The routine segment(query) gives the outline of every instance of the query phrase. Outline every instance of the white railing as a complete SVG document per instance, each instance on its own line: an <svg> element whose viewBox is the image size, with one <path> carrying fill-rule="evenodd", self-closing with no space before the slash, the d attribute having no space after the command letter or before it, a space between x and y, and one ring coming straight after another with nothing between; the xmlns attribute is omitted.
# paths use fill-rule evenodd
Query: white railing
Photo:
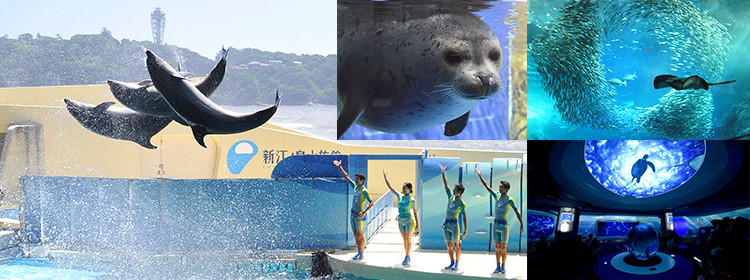
<svg viewBox="0 0 750 280"><path fill-rule="evenodd" d="M387 193L383 195L377 200L375 202L372 208L366 215L366 223L364 231L364 236L367 243L369 243L372 238L384 225L390 218L392 209L394 206L394 202L395 196L390 190Z"/></svg>

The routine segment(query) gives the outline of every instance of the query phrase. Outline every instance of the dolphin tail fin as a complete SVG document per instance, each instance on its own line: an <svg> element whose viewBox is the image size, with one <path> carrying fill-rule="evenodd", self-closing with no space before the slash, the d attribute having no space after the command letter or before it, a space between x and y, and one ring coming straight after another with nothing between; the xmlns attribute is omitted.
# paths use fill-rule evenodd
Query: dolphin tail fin
<svg viewBox="0 0 750 280"><path fill-rule="evenodd" d="M204 136L207 135L207 131L205 127L197 126L192 126L191 128L195 139L202 147L207 148L204 142Z"/></svg>
<svg viewBox="0 0 750 280"><path fill-rule="evenodd" d="M678 77L671 75L660 75L654 78L654 88L657 89L668 87L672 87L666 82L668 79L676 78Z"/></svg>
<svg viewBox="0 0 750 280"><path fill-rule="evenodd" d="M735 80L730 80L732 81L728 81L713 83L708 83L708 85L716 85L727 84L732 83L737 81Z"/></svg>
<svg viewBox="0 0 750 280"><path fill-rule="evenodd" d="M626 80L624 81L623 82L624 86L627 86L627 80Z"/></svg>
<svg viewBox="0 0 750 280"><path fill-rule="evenodd" d="M222 46L222 59L226 60L229 50L230 49L225 49L223 45Z"/></svg>

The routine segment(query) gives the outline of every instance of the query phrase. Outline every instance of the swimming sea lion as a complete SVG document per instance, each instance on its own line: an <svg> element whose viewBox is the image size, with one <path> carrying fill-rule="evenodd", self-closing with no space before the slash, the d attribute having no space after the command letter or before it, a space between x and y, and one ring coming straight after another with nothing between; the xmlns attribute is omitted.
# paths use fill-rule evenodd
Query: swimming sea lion
<svg viewBox="0 0 750 280"><path fill-rule="evenodd" d="M110 138L131 141L149 149L155 149L156 147L150 143L150 139L156 134L167 126L173 120L167 117L162 117L139 113L130 109L118 107L111 107L115 102L105 102L98 105L94 105L67 99L63 99L70 114L84 127L97 134Z"/></svg>
<svg viewBox="0 0 750 280"><path fill-rule="evenodd" d="M677 90L690 89L701 89L708 90L710 85L716 85L732 83L736 81L736 80L727 81L714 83L708 83L702 78L696 75L691 76L686 78L681 78L676 76L670 75L660 75L654 78L654 88L656 89L668 87L671 87Z"/></svg>
<svg viewBox="0 0 750 280"><path fill-rule="evenodd" d="M138 112L158 116L168 117L184 125L187 125L172 109L155 87L147 80L142 81L137 84L108 80L110 90L116 99L129 108ZM222 81L226 70L226 58L229 50L222 49L223 56L217 64L207 76L194 86L207 97L210 97L218 87Z"/></svg>
<svg viewBox="0 0 750 280"><path fill-rule="evenodd" d="M338 55L338 102L340 110L337 122L338 138L354 123L375 130L392 133L407 133L425 130L445 123L445 136L454 136L465 128L472 108L478 101L494 96L500 89L500 70L502 62L501 45L491 28L477 16L468 12L452 13L444 10L430 15L417 15L420 11L413 12L376 14L374 19L368 19L366 14L358 17L356 8L339 12ZM371 5L400 5L400 3L378 3Z"/></svg>
<svg viewBox="0 0 750 280"><path fill-rule="evenodd" d="M190 81L180 75L163 60L147 49L147 67L154 85L177 115L183 119L192 129L195 139L201 146L206 147L202 137L208 134L225 134L238 133L253 129L267 122L276 112L280 99L277 89L275 104L271 107L252 114L229 111L216 104L199 91Z"/></svg>

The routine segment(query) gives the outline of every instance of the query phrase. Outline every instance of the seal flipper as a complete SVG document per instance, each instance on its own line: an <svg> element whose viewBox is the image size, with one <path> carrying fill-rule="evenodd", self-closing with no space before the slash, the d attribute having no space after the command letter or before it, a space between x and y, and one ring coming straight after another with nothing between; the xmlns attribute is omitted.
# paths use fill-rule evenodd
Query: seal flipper
<svg viewBox="0 0 750 280"><path fill-rule="evenodd" d="M365 108L358 106L357 103L364 104L366 102L359 102L352 99L354 98L348 98L347 102L343 106L337 120L337 139L340 139L342 136L361 115L364 111Z"/></svg>
<svg viewBox="0 0 750 280"><path fill-rule="evenodd" d="M207 135L207 131L205 127L197 126L192 126L191 128L195 139L199 144L205 148L207 148L204 142L204 136Z"/></svg>
<svg viewBox="0 0 750 280"><path fill-rule="evenodd" d="M444 135L447 136L454 136L462 132L468 123L469 117L471 111L468 111L468 112L461 116L445 124Z"/></svg>

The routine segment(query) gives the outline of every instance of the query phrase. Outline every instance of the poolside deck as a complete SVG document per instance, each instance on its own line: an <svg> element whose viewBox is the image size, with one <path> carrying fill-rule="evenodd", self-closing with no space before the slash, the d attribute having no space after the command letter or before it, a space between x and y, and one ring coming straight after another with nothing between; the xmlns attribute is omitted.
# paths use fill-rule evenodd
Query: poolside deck
<svg viewBox="0 0 750 280"><path fill-rule="evenodd" d="M462 252L459 270L455 271L442 269L450 263L446 250L426 250L419 248L419 239L416 235L412 240L414 244L411 255L412 263L405 267L401 264L404 257L403 241L397 227L397 222L392 217L370 242L364 252L365 258L361 261L350 260L356 254L355 250L342 250L330 255L330 262L335 271L343 273L349 273L360 277L372 279L453 279L457 278L466 279L527 279L527 271L526 254L509 253L506 263L506 274L491 274L495 267L495 259L494 252Z"/></svg>

